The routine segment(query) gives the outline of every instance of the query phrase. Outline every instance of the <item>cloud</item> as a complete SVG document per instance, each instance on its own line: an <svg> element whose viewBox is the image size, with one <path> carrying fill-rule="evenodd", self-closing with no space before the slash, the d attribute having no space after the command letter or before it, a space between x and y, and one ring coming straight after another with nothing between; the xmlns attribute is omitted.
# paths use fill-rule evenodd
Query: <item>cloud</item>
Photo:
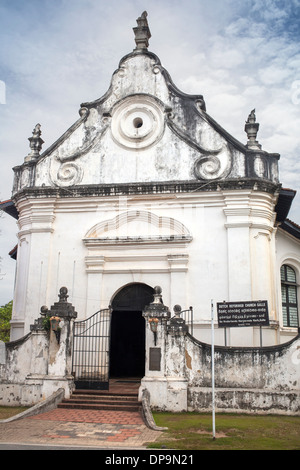
<svg viewBox="0 0 300 470"><path fill-rule="evenodd" d="M299 0L213 0L209 2L201 0L112 0L108 2L91 0L1 0L0 7L1 28L0 77L6 88L6 104L0 104L0 116L1 200L10 198L13 176L12 167L21 164L29 150L28 138L37 122L42 123L42 137L45 141L44 149L51 145L78 117L80 102L96 100L108 90L112 74L117 67L120 59L135 47L132 29L136 24L136 18L147 8L151 33L150 50L157 54L177 86L187 93L204 95L208 113L236 138L245 143L244 123L251 109L256 108L260 128L258 138L265 150L281 153L280 172L283 186L300 190L298 150L300 146L299 127L300 103ZM4 263L10 263L7 253L14 245L15 223L9 224L6 219L0 219L2 230L0 254ZM300 195L296 196L290 216L299 224ZM10 301L2 280L0 287L5 301ZM4 230L9 225L9 232L4 236Z"/></svg>

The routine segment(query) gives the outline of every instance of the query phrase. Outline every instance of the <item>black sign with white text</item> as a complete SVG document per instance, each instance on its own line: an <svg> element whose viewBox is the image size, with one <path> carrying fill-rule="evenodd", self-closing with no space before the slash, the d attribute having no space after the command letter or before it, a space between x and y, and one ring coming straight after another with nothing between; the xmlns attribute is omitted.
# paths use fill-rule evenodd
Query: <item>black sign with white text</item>
<svg viewBox="0 0 300 470"><path fill-rule="evenodd" d="M264 326L269 326L268 305L267 301L251 301L249 302L227 302L217 303L218 325L220 327L228 328L233 327Z"/></svg>

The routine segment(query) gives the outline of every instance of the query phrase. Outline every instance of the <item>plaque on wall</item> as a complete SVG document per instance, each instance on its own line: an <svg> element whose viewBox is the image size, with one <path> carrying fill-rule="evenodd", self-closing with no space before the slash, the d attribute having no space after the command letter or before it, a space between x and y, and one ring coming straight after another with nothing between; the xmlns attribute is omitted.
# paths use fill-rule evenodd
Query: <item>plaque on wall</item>
<svg viewBox="0 0 300 470"><path fill-rule="evenodd" d="M161 369L161 348L150 348L149 351L149 370L156 371L160 371Z"/></svg>

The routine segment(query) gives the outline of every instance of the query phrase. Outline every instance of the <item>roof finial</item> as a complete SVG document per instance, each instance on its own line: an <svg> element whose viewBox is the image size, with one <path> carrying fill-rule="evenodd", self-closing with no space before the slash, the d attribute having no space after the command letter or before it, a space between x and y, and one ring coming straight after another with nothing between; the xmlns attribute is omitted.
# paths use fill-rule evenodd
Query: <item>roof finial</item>
<svg viewBox="0 0 300 470"><path fill-rule="evenodd" d="M136 49L134 50L147 49L149 45L149 40L151 36L151 33L148 24L147 18L148 14L145 10L140 17L136 20L138 26L133 28L133 30L135 35Z"/></svg>
<svg viewBox="0 0 300 470"><path fill-rule="evenodd" d="M250 149L261 149L261 145L259 143L256 139L259 128L259 123L256 123L256 119L255 110L254 108L249 115L244 128L245 132L247 133L248 141L246 146Z"/></svg>
<svg viewBox="0 0 300 470"><path fill-rule="evenodd" d="M25 158L23 161L28 162L32 160L36 160L40 155L40 151L44 142L41 137L41 129L40 131L41 125L37 124L33 130L32 135L29 139L31 151Z"/></svg>

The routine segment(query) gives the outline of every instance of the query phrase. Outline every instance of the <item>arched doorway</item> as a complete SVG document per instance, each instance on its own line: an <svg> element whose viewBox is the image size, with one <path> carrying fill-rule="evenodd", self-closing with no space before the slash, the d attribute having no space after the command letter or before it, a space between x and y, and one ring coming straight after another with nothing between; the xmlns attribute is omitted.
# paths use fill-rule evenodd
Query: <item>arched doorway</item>
<svg viewBox="0 0 300 470"><path fill-rule="evenodd" d="M135 283L124 286L115 296L112 301L111 339L110 350L110 377L143 377L145 370L145 321L142 315L142 312L145 306L153 301L153 288L145 284L139 283Z"/></svg>

